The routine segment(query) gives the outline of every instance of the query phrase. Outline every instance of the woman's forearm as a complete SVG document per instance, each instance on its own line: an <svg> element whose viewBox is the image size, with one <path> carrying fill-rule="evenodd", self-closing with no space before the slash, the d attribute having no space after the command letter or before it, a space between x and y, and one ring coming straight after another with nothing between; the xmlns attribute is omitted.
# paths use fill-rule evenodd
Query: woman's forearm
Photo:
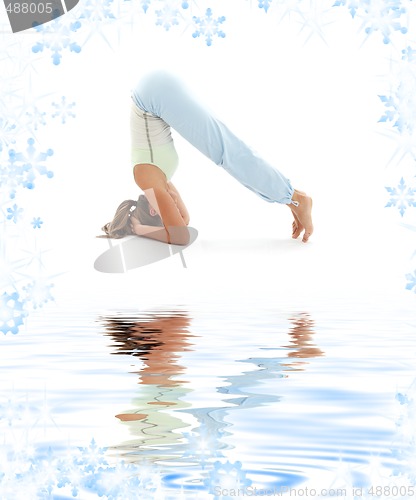
<svg viewBox="0 0 416 500"><path fill-rule="evenodd" d="M144 225L141 224L137 221L132 220L132 229L135 235L146 237L169 244L186 245L189 243L190 237L189 232L186 226L171 226L167 228L163 227L159 227Z"/></svg>
<svg viewBox="0 0 416 500"><path fill-rule="evenodd" d="M188 225L190 221L190 218L189 213L178 191L171 181L168 181L167 184L169 193L175 202L176 205L186 225Z"/></svg>

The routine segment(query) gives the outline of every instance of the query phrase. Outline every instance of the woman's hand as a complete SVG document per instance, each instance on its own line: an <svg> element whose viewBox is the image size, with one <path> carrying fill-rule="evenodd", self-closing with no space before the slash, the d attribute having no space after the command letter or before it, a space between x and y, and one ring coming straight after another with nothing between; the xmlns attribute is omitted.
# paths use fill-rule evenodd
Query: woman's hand
<svg viewBox="0 0 416 500"><path fill-rule="evenodd" d="M130 226L133 233L137 235L140 235L140 228L141 224L139 220L135 217L134 216L130 216Z"/></svg>

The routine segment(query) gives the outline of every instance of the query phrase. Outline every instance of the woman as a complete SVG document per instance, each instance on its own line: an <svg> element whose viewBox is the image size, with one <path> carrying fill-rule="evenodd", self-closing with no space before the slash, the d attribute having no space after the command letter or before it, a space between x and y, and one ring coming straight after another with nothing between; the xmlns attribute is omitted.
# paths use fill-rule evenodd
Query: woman
<svg viewBox="0 0 416 500"><path fill-rule="evenodd" d="M189 215L179 193L170 180L179 164L171 133L171 127L201 152L224 169L249 189L268 202L275 202L288 205L294 217L292 237L297 239L303 231L303 242L307 242L313 231L311 215L312 199L302 192L292 188L289 181L280 172L258 156L223 124L194 100L178 80L162 70L150 74L141 80L132 92L131 120L132 164L135 181L145 194L136 202L129 200L124 202L118 207L114 220L102 228L109 237L122 237L128 234L135 234L174 244L186 245L189 241L188 225Z"/></svg>

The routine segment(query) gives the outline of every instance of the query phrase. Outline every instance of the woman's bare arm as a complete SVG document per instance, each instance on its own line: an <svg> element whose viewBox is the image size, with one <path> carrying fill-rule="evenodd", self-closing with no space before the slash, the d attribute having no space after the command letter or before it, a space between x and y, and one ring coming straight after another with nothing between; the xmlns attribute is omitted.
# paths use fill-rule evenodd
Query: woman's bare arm
<svg viewBox="0 0 416 500"><path fill-rule="evenodd" d="M177 205L168 190L163 188L152 188L144 190L144 192L151 205L157 211L161 218L167 233L168 233L168 242L174 244L185 245L189 243L190 235L185 221L181 214Z"/></svg>
<svg viewBox="0 0 416 500"><path fill-rule="evenodd" d="M168 187L168 191L169 193L172 197L175 202L182 217L186 225L188 225L190 221L190 218L189 213L178 191L172 182L168 181L167 183Z"/></svg>
<svg viewBox="0 0 416 500"><path fill-rule="evenodd" d="M150 204L161 217L164 227L156 229L150 226L144 226L138 227L136 222L134 232L141 235L169 243L181 245L185 245L189 243L190 237L186 222L179 209L171 193L174 193L173 188L169 188L166 177L160 169L153 165L149 164L141 164L140 166L136 165L134 172L135 181L143 191ZM180 197L178 193L175 197Z"/></svg>
<svg viewBox="0 0 416 500"><path fill-rule="evenodd" d="M138 236L142 236L166 243L169 243L169 235L165 228L166 227L144 225L140 223L140 221L135 217L131 215L130 220L131 228L134 234Z"/></svg>

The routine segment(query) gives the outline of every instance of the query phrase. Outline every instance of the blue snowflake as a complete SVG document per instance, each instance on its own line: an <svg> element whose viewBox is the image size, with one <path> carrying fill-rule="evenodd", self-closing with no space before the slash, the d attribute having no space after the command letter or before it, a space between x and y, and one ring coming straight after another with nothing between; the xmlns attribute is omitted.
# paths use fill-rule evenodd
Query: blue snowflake
<svg viewBox="0 0 416 500"><path fill-rule="evenodd" d="M399 132L402 133L406 131L412 133L416 128L416 96L414 91L416 83L416 77L410 72L407 74L408 78L403 78L394 95L390 96L381 95L379 98L383 102L386 109L384 115L380 118L379 122L394 122L393 127L396 127Z"/></svg>
<svg viewBox="0 0 416 500"><path fill-rule="evenodd" d="M56 467L58 472L57 483L57 488L63 488L67 485L69 485L71 490L72 496L76 497L84 486L85 482L85 473L79 466L77 462L76 450L68 450L69 452L66 456L59 459Z"/></svg>
<svg viewBox="0 0 416 500"><path fill-rule="evenodd" d="M40 229L43 223L43 221L39 218L41 217L34 217L31 222L32 225L34 229Z"/></svg>
<svg viewBox="0 0 416 500"><path fill-rule="evenodd" d="M58 459L54 454L52 448L50 446L45 450L41 448L37 449L36 457L32 461L38 480L38 495L39 493L46 498L51 498L58 480L59 472L57 468ZM41 483L39 480L41 477Z"/></svg>
<svg viewBox="0 0 416 500"><path fill-rule="evenodd" d="M379 123L380 122L394 121L393 120L397 112L397 105L393 97L388 97L383 95L379 95L380 100L384 103L384 105L387 109L386 111L385 109L385 114L379 119ZM398 121L393 125L395 126L399 126ZM393 109L388 109L391 108Z"/></svg>
<svg viewBox="0 0 416 500"><path fill-rule="evenodd" d="M379 3L372 0L366 0L367 5L365 10L364 23L362 24L370 25L365 28L365 33L370 36L373 32L380 31L383 37L383 43L387 44L391 42L391 34L395 31L405 35L409 29L401 24L401 16L406 13L406 9L401 6L401 0L385 0Z"/></svg>
<svg viewBox="0 0 416 500"><path fill-rule="evenodd" d="M178 17L179 11L175 5L170 5L169 3L165 3L162 9L156 11L157 18L156 25L161 26L167 31L173 26L179 25Z"/></svg>
<svg viewBox="0 0 416 500"><path fill-rule="evenodd" d="M220 25L227 19L223 16L219 17L215 20L212 16L212 11L209 7L206 11L205 17L199 17L193 16L193 21L196 26L196 31L191 35L195 38L202 36L205 37L207 47L212 45L213 37L216 36L220 38L225 38L225 34L222 30L221 32Z"/></svg>
<svg viewBox="0 0 416 500"><path fill-rule="evenodd" d="M12 208L7 208L7 212L8 212L7 218L8 220L12 220L15 224L22 218L22 215L24 211L21 207L20 209L15 203Z"/></svg>
<svg viewBox="0 0 416 500"><path fill-rule="evenodd" d="M214 463L214 469L210 472L209 477L205 482L205 486L209 489L209 493L214 494L219 491L232 493L236 491L245 489L251 485L252 481L246 478L246 473L242 470L242 466L241 462L230 463L229 461L222 463L218 461ZM222 499L234 498L235 496L231 496L227 495L217 496Z"/></svg>
<svg viewBox="0 0 416 500"><path fill-rule="evenodd" d="M264 9L264 10L267 14L268 8L269 10L270 5L272 2L272 0L258 0L258 6L260 9Z"/></svg>
<svg viewBox="0 0 416 500"><path fill-rule="evenodd" d="M94 472L98 471L101 467L108 464L105 455L107 448L101 448L97 446L95 439L92 439L89 447L79 447L78 449L81 453L80 457L77 461L78 465L82 466L83 471L88 472Z"/></svg>
<svg viewBox="0 0 416 500"><path fill-rule="evenodd" d="M49 178L53 178L53 172L48 170L44 163L48 157L53 156L53 150L49 149L45 152L38 153L34 145L35 140L31 138L27 140L28 146L25 153L18 153L11 148L8 153L9 155L8 162L5 164L0 163L0 190L8 191L10 198L14 198L18 187L23 187L29 189L35 188L35 181L37 174L44 175Z"/></svg>
<svg viewBox="0 0 416 500"><path fill-rule="evenodd" d="M403 178L402 177L397 187L386 187L386 189L390 195L390 199L386 205L386 207L391 207L393 206L398 208L402 217L408 207L416 207L416 201L415 197L416 193L416 189L411 188L407 186Z"/></svg>
<svg viewBox="0 0 416 500"><path fill-rule="evenodd" d="M147 11L151 2L151 0L142 0L140 1L143 11L145 12L143 13L147 13Z"/></svg>
<svg viewBox="0 0 416 500"><path fill-rule="evenodd" d="M360 5L363 2L360 0L337 0L333 5L334 7L343 6L347 6L349 10L352 17L353 18L354 18Z"/></svg>
<svg viewBox="0 0 416 500"><path fill-rule="evenodd" d="M0 297L0 331L6 334L10 332L13 334L17 334L21 325L23 324L23 319L27 314L24 309L24 302L21 301L18 293L16 292L9 294L5 292Z"/></svg>
<svg viewBox="0 0 416 500"><path fill-rule="evenodd" d="M407 394L397 393L395 397L395 398L399 403L400 405L404 405L409 403L409 400Z"/></svg>
<svg viewBox="0 0 416 500"><path fill-rule="evenodd" d="M412 49L409 45L407 48L402 50L402 60L412 63L416 61L416 49Z"/></svg>
<svg viewBox="0 0 416 500"><path fill-rule="evenodd" d="M45 49L49 49L52 53L52 60L54 65L59 65L61 61L62 56L61 52L65 49L68 49L72 52L79 53L82 49L76 42L72 40L72 35L81 27L81 23L77 20L69 25L65 24L64 18L61 17L48 23L39 26L35 28L42 36L42 40L38 42L31 48L34 53L43 52Z"/></svg>
<svg viewBox="0 0 416 500"><path fill-rule="evenodd" d="M406 289L411 291L413 290L415 294L416 292L416 270L412 273L414 274L409 273L405 276L408 281L408 282L406 285Z"/></svg>
<svg viewBox="0 0 416 500"><path fill-rule="evenodd" d="M52 103L52 106L54 106L56 110L52 115L53 118L59 117L61 120L61 124L65 124L68 117L76 118L75 117L76 115L72 112L72 108L74 108L75 104L75 102L69 103L66 101L66 97L62 95L61 100L61 101L56 103L56 102Z"/></svg>
<svg viewBox="0 0 416 500"><path fill-rule="evenodd" d="M402 5L402 0L338 0L334 3L333 7L343 6L347 6L353 18L357 15L362 18L362 27L365 27L364 31L369 36L375 32L380 32L383 37L383 43L387 44L391 42L391 36L393 32L399 32L403 34L407 33L408 29L402 25L402 16L406 15L406 10Z"/></svg>

